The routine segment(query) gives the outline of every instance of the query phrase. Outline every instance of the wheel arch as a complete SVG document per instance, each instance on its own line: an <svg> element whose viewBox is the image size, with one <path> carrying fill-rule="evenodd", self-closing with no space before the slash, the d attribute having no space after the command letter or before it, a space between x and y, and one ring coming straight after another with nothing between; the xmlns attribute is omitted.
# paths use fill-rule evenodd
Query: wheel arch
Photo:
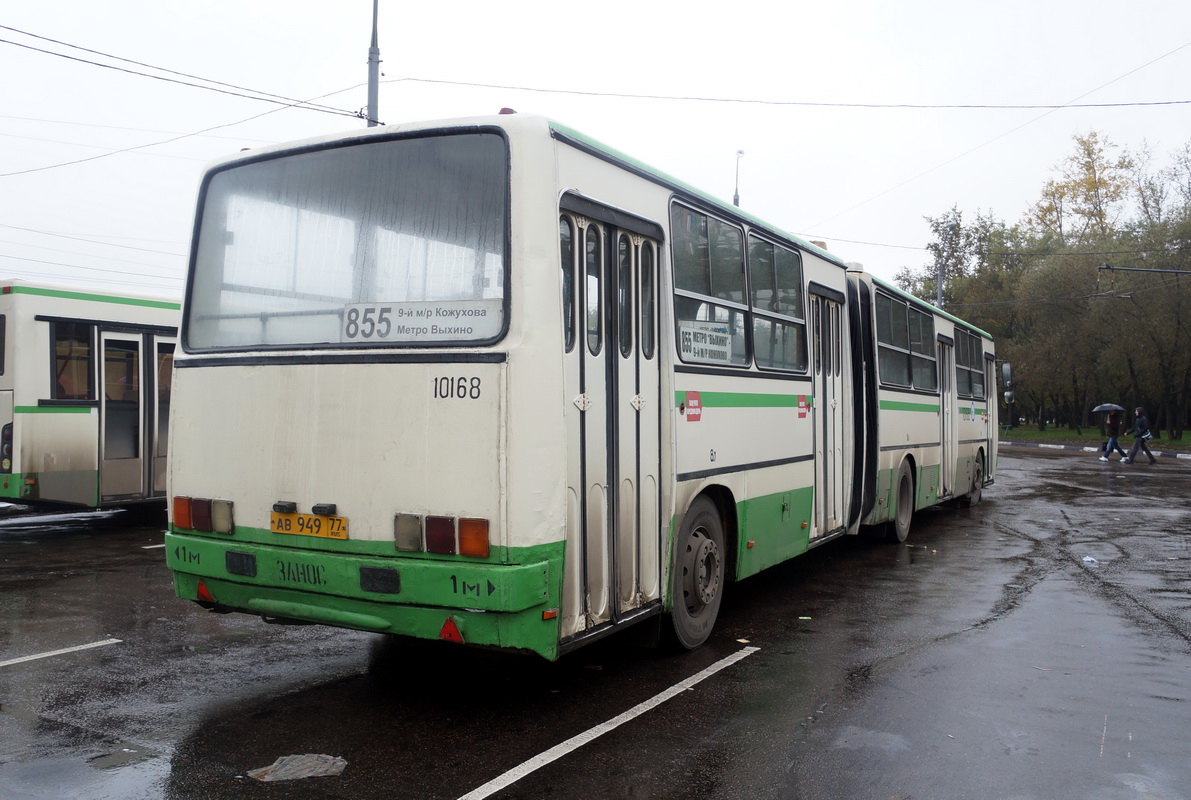
<svg viewBox="0 0 1191 800"><path fill-rule="evenodd" d="M725 576L728 582L735 582L738 557L739 525L736 501L733 492L727 487L721 484L713 484L706 487L692 499L692 505L699 497L704 496L711 500L716 507L719 514L725 539L726 563Z"/></svg>
<svg viewBox="0 0 1191 800"><path fill-rule="evenodd" d="M894 480L900 472L901 464L907 464L909 469L909 475L911 483L911 491L913 510L918 512L919 508L919 464L913 452L906 452L893 471ZM895 485L891 487L892 492L897 493L897 488Z"/></svg>

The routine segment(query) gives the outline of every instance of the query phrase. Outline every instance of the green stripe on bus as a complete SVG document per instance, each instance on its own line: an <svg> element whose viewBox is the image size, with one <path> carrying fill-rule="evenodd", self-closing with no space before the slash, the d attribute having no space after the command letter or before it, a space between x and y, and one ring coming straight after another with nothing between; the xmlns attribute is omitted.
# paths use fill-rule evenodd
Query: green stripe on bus
<svg viewBox="0 0 1191 800"><path fill-rule="evenodd" d="M940 409L939 404L919 403L915 403L896 401L880 401L880 410L926 412L937 413Z"/></svg>
<svg viewBox="0 0 1191 800"><path fill-rule="evenodd" d="M706 408L714 407L727 408L733 407L740 408L784 407L795 408L799 406L799 397L804 398L808 405L812 405L812 397L808 395L762 394L723 392L697 392L702 406ZM688 393L683 391L675 391L675 407L686 404Z"/></svg>
<svg viewBox="0 0 1191 800"><path fill-rule="evenodd" d="M23 414L88 414L94 412L94 407L90 406L14 406L13 412Z"/></svg>
<svg viewBox="0 0 1191 800"><path fill-rule="evenodd" d="M126 305L174 310L180 310L180 303L104 295L14 285L6 287L10 294L25 294Z"/></svg>

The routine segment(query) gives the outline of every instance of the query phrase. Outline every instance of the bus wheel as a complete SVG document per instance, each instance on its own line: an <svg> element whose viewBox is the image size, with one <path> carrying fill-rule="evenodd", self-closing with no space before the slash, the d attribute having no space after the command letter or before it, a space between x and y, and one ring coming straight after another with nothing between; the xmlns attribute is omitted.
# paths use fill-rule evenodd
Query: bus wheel
<svg viewBox="0 0 1191 800"><path fill-rule="evenodd" d="M896 508L894 520L888 523L886 529L886 540L892 543L902 543L906 541L910 528L914 507L914 490L911 469L908 461L903 461L901 465L896 483Z"/></svg>
<svg viewBox="0 0 1191 800"><path fill-rule="evenodd" d="M722 525L716 506L707 497L700 497L693 503L685 516L676 544L675 564L672 575L673 607L670 613L674 637L684 649L695 649L708 639L717 617L721 601L724 581L724 537Z"/></svg>
<svg viewBox="0 0 1191 800"><path fill-rule="evenodd" d="M978 454L973 469L973 481L971 490L965 497L961 499L961 505L965 507L970 507L979 504L982 498L983 472L983 458L982 454Z"/></svg>

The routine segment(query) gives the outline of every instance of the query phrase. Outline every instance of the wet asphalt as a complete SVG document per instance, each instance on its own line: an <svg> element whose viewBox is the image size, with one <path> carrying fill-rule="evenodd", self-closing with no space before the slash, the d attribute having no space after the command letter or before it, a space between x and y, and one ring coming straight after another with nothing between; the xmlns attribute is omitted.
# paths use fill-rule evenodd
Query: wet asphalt
<svg viewBox="0 0 1191 800"><path fill-rule="evenodd" d="M997 481L975 508L945 507L916 515L908 543L896 547L865 538L842 539L730 588L709 645L690 653L658 651L644 627L573 653L557 663L315 626L272 626L243 615L213 615L173 596L161 545L162 512L0 516L0 796L7 798L461 798L514 769L502 788L481 790L475 798L846 798L850 800L1092 800L1191 799L1191 462L1163 459L1156 465L1101 463L1091 454L1004 448ZM263 784L246 774L283 756L310 753L340 756L348 763L339 775ZM549 761L532 759L635 708L640 714ZM742 658L641 712L638 706L735 654Z"/></svg>

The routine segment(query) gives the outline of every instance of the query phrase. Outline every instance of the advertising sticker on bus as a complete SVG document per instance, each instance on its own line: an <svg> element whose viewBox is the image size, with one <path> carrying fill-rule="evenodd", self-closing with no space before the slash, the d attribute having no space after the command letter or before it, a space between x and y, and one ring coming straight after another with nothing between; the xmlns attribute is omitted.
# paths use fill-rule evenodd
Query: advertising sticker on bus
<svg viewBox="0 0 1191 800"><path fill-rule="evenodd" d="M680 354L684 361L698 361L710 363L728 364L732 363L732 339L728 324L682 320L679 324L681 333Z"/></svg>
<svg viewBox="0 0 1191 800"><path fill-rule="evenodd" d="M396 302L380 302L349 304L343 307L341 331L341 340L347 342L382 342L386 341L417 342L482 341L498 336L502 328L502 299L493 299Z"/></svg>

